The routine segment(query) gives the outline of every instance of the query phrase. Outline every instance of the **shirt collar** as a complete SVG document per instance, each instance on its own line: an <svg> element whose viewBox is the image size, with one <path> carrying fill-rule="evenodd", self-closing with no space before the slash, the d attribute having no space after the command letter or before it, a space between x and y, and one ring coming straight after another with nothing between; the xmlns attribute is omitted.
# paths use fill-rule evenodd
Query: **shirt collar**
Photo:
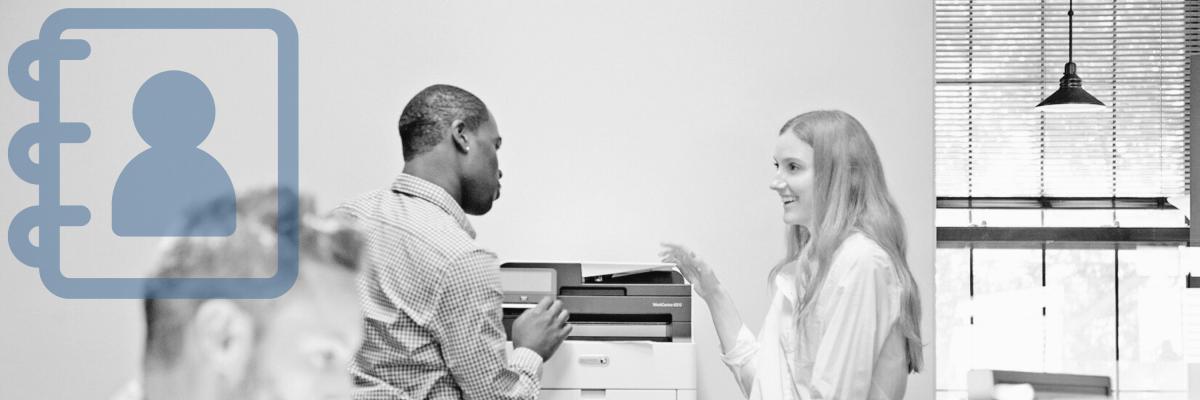
<svg viewBox="0 0 1200 400"><path fill-rule="evenodd" d="M421 178L412 175L401 173L395 180L391 187L393 192L409 195L425 200L439 207L455 219L463 230L474 240L476 233L461 207L448 193L444 188Z"/></svg>

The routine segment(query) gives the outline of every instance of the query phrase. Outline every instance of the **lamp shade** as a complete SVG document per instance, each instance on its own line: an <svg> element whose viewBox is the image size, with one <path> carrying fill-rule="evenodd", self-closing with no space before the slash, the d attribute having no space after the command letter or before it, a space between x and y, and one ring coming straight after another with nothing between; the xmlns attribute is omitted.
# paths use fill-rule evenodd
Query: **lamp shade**
<svg viewBox="0 0 1200 400"><path fill-rule="evenodd" d="M1082 81L1076 74L1075 64L1069 61L1065 66L1064 74L1060 81L1060 88L1035 107L1044 111L1061 112L1099 112L1108 110L1104 104L1082 88Z"/></svg>

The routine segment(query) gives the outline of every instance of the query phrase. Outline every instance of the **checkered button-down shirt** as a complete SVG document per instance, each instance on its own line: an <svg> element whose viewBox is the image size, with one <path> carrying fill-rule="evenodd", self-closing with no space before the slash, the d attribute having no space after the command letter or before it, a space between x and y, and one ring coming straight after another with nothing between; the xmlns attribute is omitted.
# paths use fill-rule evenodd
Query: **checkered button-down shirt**
<svg viewBox="0 0 1200 400"><path fill-rule="evenodd" d="M461 208L441 187L411 175L401 174L389 188L372 192L339 207L339 211L359 220L367 234L367 268L360 283L360 297L364 307L364 342L351 368L358 387L355 399L535 399L540 388L541 357L529 349L519 348L506 355L502 315L502 298L497 257L474 242L475 233Z"/></svg>

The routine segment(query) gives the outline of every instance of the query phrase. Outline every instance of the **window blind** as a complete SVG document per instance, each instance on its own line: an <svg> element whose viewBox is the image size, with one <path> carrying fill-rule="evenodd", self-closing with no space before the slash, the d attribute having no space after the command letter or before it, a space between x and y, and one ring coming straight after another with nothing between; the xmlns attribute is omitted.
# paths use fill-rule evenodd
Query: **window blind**
<svg viewBox="0 0 1200 400"><path fill-rule="evenodd" d="M1091 113L1048 113L1033 107L1056 90L1068 56L1068 0L935 0L935 73L936 189L939 197L986 197L1044 196L1067 197L1155 197L1181 195L1188 191L1189 55L1196 51L1199 2L1192 0L1074 0L1074 59L1085 89L1108 106L1107 111Z"/></svg>

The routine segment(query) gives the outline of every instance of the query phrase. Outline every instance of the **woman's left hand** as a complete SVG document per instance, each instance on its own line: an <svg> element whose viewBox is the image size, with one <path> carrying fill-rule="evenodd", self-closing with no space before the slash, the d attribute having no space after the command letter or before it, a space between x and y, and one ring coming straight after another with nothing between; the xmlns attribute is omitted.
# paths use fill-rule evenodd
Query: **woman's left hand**
<svg viewBox="0 0 1200 400"><path fill-rule="evenodd" d="M695 253L682 246L663 242L664 250L659 253L663 262L675 264L700 297L707 299L707 297L720 291L720 283L713 271L706 263L696 257Z"/></svg>

